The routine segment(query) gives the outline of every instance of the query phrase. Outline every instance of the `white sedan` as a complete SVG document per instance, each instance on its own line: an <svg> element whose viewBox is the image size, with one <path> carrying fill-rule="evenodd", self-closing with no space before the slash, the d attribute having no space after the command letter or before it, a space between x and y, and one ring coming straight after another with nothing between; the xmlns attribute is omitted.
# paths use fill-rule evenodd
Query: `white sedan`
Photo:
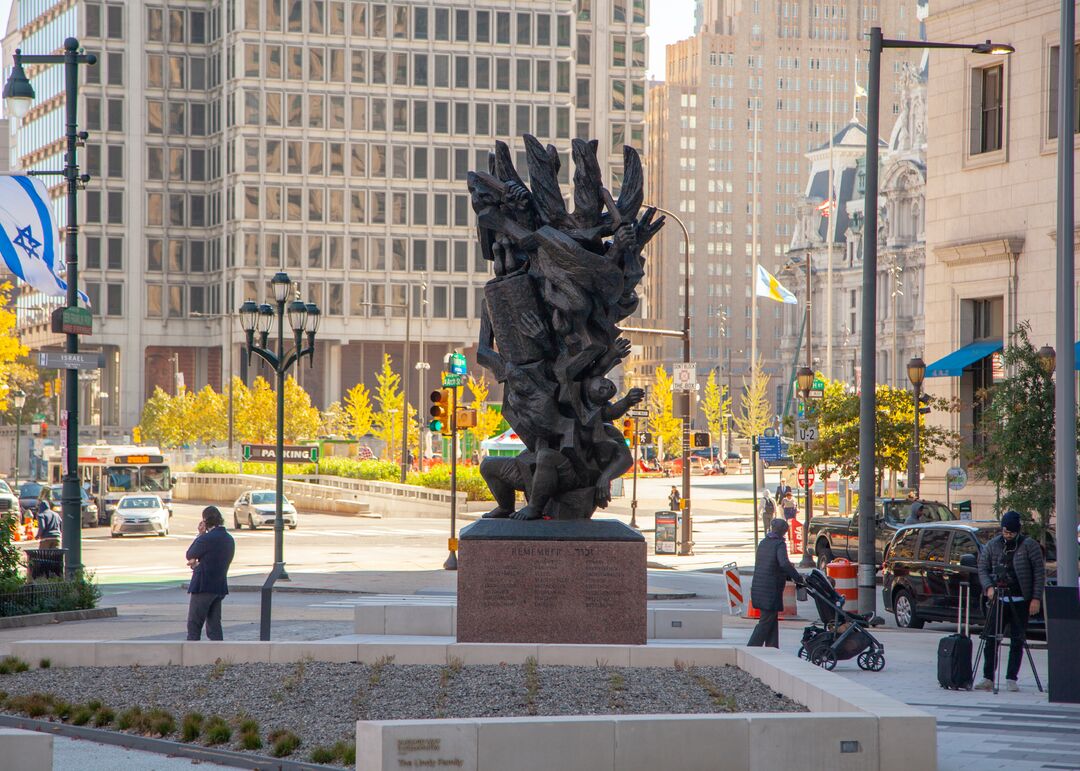
<svg viewBox="0 0 1080 771"><path fill-rule="evenodd" d="M113 538L131 534L151 534L161 536L168 536L169 518L170 514L167 507L157 495L135 494L122 496L111 516L111 534Z"/></svg>
<svg viewBox="0 0 1080 771"><path fill-rule="evenodd" d="M276 507L277 497L274 490L255 490L243 494L235 501L233 515L234 529L238 530L245 524L253 530L261 526L274 526L276 518ZM298 524L297 510L287 498L283 497L282 506L283 524L295 530Z"/></svg>

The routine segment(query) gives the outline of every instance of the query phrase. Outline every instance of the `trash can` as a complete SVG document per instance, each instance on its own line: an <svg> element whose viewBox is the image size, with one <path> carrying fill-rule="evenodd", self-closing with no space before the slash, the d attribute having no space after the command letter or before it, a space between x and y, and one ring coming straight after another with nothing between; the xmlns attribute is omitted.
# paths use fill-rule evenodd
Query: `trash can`
<svg viewBox="0 0 1080 771"><path fill-rule="evenodd" d="M28 575L30 580L45 578L62 577L64 565L64 549L51 548L51 549L26 549Z"/></svg>

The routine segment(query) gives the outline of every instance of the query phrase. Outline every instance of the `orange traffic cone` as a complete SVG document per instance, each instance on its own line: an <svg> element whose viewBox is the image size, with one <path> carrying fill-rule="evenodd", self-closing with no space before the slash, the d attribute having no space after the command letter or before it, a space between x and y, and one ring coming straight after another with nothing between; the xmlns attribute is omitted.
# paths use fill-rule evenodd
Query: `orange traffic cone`
<svg viewBox="0 0 1080 771"><path fill-rule="evenodd" d="M31 523L26 523L24 530L24 540L30 541L35 540L36 536L34 525Z"/></svg>
<svg viewBox="0 0 1080 771"><path fill-rule="evenodd" d="M11 528L12 532L12 541L22 541L21 530L17 524L13 524Z"/></svg>

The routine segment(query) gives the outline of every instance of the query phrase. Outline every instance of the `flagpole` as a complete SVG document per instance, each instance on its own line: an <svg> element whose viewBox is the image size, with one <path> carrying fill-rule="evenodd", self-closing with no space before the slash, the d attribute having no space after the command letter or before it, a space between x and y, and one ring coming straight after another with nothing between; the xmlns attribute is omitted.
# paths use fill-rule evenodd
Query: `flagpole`
<svg viewBox="0 0 1080 771"><path fill-rule="evenodd" d="M758 152L758 115L757 98L755 98L753 108L751 112L753 123L752 139L753 143L752 204L752 238L751 242L752 260L752 274L755 288L751 293L751 393L756 393L757 363L758 358L757 349L757 330L758 318L757 287L759 258L758 251L758 166L759 157Z"/></svg>
<svg viewBox="0 0 1080 771"><path fill-rule="evenodd" d="M831 75L829 95L829 130L828 183L827 257L826 318L826 362L825 373L827 378L833 379L833 308L834 304L833 267L833 248L838 206L833 204L835 200L834 185L834 109L835 75Z"/></svg>

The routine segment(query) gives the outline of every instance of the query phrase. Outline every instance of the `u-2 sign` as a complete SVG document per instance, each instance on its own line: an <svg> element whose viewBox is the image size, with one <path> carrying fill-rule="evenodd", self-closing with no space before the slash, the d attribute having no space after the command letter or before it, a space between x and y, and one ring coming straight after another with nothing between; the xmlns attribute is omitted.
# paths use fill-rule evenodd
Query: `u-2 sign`
<svg viewBox="0 0 1080 771"><path fill-rule="evenodd" d="M797 427L796 441L806 443L817 441L818 437L818 428L816 424L808 423L800 423Z"/></svg>

